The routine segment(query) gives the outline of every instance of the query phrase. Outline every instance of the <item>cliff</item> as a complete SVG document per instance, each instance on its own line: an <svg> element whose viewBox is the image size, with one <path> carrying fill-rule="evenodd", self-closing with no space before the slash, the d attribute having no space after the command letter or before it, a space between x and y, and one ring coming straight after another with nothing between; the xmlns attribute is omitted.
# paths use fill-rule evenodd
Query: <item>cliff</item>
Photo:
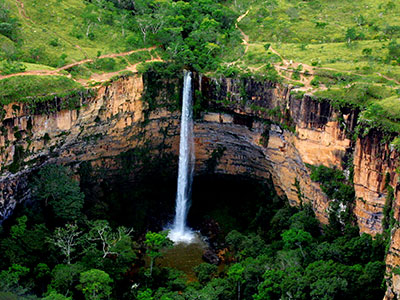
<svg viewBox="0 0 400 300"><path fill-rule="evenodd" d="M346 138L336 119L336 113L327 102L319 103L308 97L300 99L290 96L287 88L268 83L247 80L243 85L249 98L244 104L240 99L240 82L232 79L211 79L203 78L197 87L207 99L222 99L230 95L229 105L217 104L212 110L221 112L205 113L195 123L196 154L196 173L209 172L206 166L211 156L220 146L226 149L214 167L214 172L244 175L259 178L272 177L277 190L288 197L293 206L303 201L311 201L320 220L326 224L328 200L317 184L311 181L305 163L333 166L339 164L350 145L350 141ZM75 166L87 160L94 166L118 168L113 157L134 148L149 144L154 151L171 151L176 154L179 136L179 111L170 111L162 106L149 110L149 104L141 99L144 90L143 77L133 76L120 79L108 86L100 88L95 97L82 98L79 107L73 110L61 110L56 108L50 113L34 113L24 104L11 104L5 107L6 115L2 121L4 134L0 138L2 172L1 176L0 215L3 219L8 216L18 201L29 200L30 196L27 181L29 174L42 164L52 161ZM289 120L296 133L282 129ZM283 106L290 114L284 116L281 112ZM301 191L295 185L296 180L300 183Z"/></svg>
<svg viewBox="0 0 400 300"><path fill-rule="evenodd" d="M308 96L299 97L291 94L287 87L250 78L243 79L209 78L196 78L196 101L202 98L208 112L200 114L195 123L196 163L196 174L210 173L238 174L260 179L271 178L277 191L282 195L286 195L291 205L299 205L302 201L311 203L317 216L322 223L328 223L329 200L322 191L318 183L312 181L306 164L319 165L340 168L348 168L352 158L354 171L354 185L357 198L354 211L361 231L374 235L383 231L384 211L385 205L393 209L395 220L399 217L399 195L397 190L398 174L398 153L387 143L382 143L382 134L376 131L352 141L349 136L356 126L358 111L349 109L336 109L327 101L318 101ZM42 164L52 162L67 164L75 168L83 162L89 162L93 168L117 169L121 167L115 158L122 153L140 147L146 147L154 154L165 152L177 154L179 137L179 110L145 101L143 95L149 87L142 76L136 75L121 78L107 86L100 87L95 97L82 97L76 109L60 109L55 100L50 110L33 112L26 104L11 104L6 106L0 138L0 220L11 214L18 201L30 201L28 178ZM400 231L395 225L387 260L388 272L400 264ZM393 274L387 296L400 293L400 276ZM387 204L388 184L394 188L394 200ZM169 82L173 93L179 93L179 81Z"/></svg>

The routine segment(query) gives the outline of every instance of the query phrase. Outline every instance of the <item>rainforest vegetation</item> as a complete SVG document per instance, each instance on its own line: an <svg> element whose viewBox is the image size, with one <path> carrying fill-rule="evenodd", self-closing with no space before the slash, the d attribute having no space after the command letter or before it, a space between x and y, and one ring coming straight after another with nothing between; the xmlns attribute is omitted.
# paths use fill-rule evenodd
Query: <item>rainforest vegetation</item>
<svg viewBox="0 0 400 300"><path fill-rule="evenodd" d="M356 299L377 299L382 297L384 292L383 278L385 267L383 259L387 242L379 235L373 239L370 235L361 234L349 217L343 217L336 211L332 214L330 225L322 226L316 219L312 208L305 202L301 208L290 207L285 200L277 196L270 185L250 183L231 193L221 192L219 206L206 202L192 207L191 219L200 221L191 224L202 230L201 224L214 223L217 229L208 237L213 251L220 255L219 266L204 262L194 268L195 277L188 278L182 271L160 265L159 259L172 243L159 226L152 225L154 231L148 231L139 224L141 219L132 214L130 219L124 219L123 214L115 215L106 213L116 203L111 199L125 197L123 193L111 194L101 200L90 196L90 187L81 180L82 189L67 168L57 165L46 165L31 180L34 196L34 202L19 207L13 217L4 223L1 230L0 295L5 299L178 299ZM351 190L340 194L350 197L339 201L352 202L351 188L337 170L325 169L321 167L314 170L314 179L322 182L333 173L338 174L326 189L327 194L333 196L330 191ZM143 178L140 185L135 186L130 196L131 202L141 205L155 197L152 185ZM204 183L210 188L218 185L226 190L235 181L216 177ZM227 208L227 203L239 204L242 197L247 195L248 204L239 212ZM198 202L205 198L204 189L194 187L194 200ZM122 209L129 211L134 204L125 203ZM148 214L149 210L142 206L142 214ZM84 179L86 171L82 169L80 173ZM200 195L196 196L197 191L204 191ZM164 189L169 186L167 179ZM154 178L151 172L147 176Z"/></svg>

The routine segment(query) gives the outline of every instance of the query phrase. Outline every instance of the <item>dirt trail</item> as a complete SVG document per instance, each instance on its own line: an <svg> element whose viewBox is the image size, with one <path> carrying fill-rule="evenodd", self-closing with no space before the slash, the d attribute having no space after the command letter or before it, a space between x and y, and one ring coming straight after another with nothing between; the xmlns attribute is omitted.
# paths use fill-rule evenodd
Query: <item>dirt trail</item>
<svg viewBox="0 0 400 300"><path fill-rule="evenodd" d="M245 53L247 53L249 46L249 36L245 34L243 30L238 26L238 24L242 19L246 17L250 10L247 10L244 14L238 17L236 22L235 24L236 30L237 28L240 32L243 38L242 39L243 42L241 43L244 44L246 46L245 51Z"/></svg>
<svg viewBox="0 0 400 300"><path fill-rule="evenodd" d="M349 73L360 76L366 76L363 74L356 73L349 71L340 71L336 69L330 68L313 66L303 63L289 61L283 57L280 53L271 46L270 46L268 50L278 56L282 62L274 64L274 65L280 76L285 79L291 81L296 81L300 82L304 85L296 90L303 91L309 91L314 92L318 90L326 90L327 88L322 85L317 88L311 85L312 80L315 78L315 70L328 70L332 71ZM246 45L245 53L247 53L250 45L255 45L252 43L250 43L249 38L239 26L240 21L247 16L250 10L247 10L245 13L238 17L236 21L235 26L240 32L242 36L242 44ZM295 80L285 75L285 73L293 73L298 71L300 76L300 80ZM395 82L398 85L400 85L400 81L382 74L378 73L376 74L387 80ZM254 68L250 67L249 69L253 71L258 71L266 65L262 65L261 67ZM228 64L231 65L235 63L235 62Z"/></svg>
<svg viewBox="0 0 400 300"><path fill-rule="evenodd" d="M33 26L41 28L45 26L36 24L27 14L23 3L22 0L16 0L16 3L18 11L20 15L24 20L25 18L26 24L27 26L33 29ZM78 45L76 45L58 34L50 29L51 28L46 27L47 32L48 31L55 36L60 39L74 47L75 47L86 57L88 56L86 52Z"/></svg>
<svg viewBox="0 0 400 300"><path fill-rule="evenodd" d="M150 51L156 49L156 46L153 46L153 47L138 49L120 53L108 54L99 56L97 59L108 58L112 58L126 56L137 52L146 51ZM69 64L57 69L59 71L65 70L88 62L92 62L96 59L86 59L73 63Z"/></svg>
<svg viewBox="0 0 400 300"><path fill-rule="evenodd" d="M389 77L380 73L377 73L377 74L385 79L390 81L394 81L397 85L400 85L400 82L395 79Z"/></svg>
<svg viewBox="0 0 400 300"><path fill-rule="evenodd" d="M338 71L338 70L331 68L314 67L303 63L288 61L277 51L270 46L268 50L280 57L281 61L280 63L275 63L274 65L280 76L290 81L296 81L301 82L304 86L297 89L303 91L313 91L327 89L323 86L316 88L311 85L311 82L314 78L314 73L315 69ZM90 62L92 62L96 59L84 59L53 70L39 70L23 72L6 75L0 75L0 80L3 79L18 76L27 76L31 75L50 76L60 75L62 76L71 77L71 75L60 74L60 72L79 65ZM100 82L108 80L122 71L131 71L135 72L138 64L129 65L126 69L115 72L99 74L93 74L88 80L80 79L77 81L83 84L88 84L88 82L93 81ZM245 53L247 53L249 46L254 44L249 42L249 36L245 34L238 24L247 16L250 11L250 9L238 17L236 21L235 26L240 32L242 36L242 42L245 46ZM112 58L125 56L142 51L150 51L156 49L156 46L140 49L119 53L107 54L99 56L97 59L106 58ZM26 13L22 0L16 0L17 7L20 15L28 22L36 26L37 25ZM77 48L87 57L86 53L79 45L75 45L57 34L49 30L53 34L73 46ZM293 73L295 72L298 71L300 76L300 80L295 80L285 75L286 72ZM378 75L399 85L400 85L400 82L394 79L380 73L377 73ZM162 61L159 57L155 58L151 55L151 59L145 62ZM348 71L341 71L361 76L365 76L363 74L359 74ZM256 68L249 68L253 71L259 71L263 66ZM237 63L233 62L228 65Z"/></svg>
<svg viewBox="0 0 400 300"><path fill-rule="evenodd" d="M24 19L32 21L31 20L27 15L24 7L24 6L23 2L20 0L16 0L17 6L19 13Z"/></svg>
<svg viewBox="0 0 400 300"><path fill-rule="evenodd" d="M137 72L137 66L144 62L140 62L135 64L130 65L126 68L115 72L99 74L92 74L90 78L88 79L78 79L77 81L83 85L86 86L90 84L91 83L101 83L109 80L113 77L119 75L121 71L122 72L126 71ZM146 62L154 62L158 61L160 62L164 61L161 58L157 57L158 58L153 58L149 60L143 61Z"/></svg>
<svg viewBox="0 0 400 300"><path fill-rule="evenodd" d="M0 75L0 80L3 79L17 76L36 75L43 75L41 76L48 75L61 75L65 76L70 77L70 73L69 75L60 74L61 71L80 65L85 63L94 61L96 59L87 59L72 63L54 70L38 70L15 73L7 75ZM117 57L126 56L137 52L146 51L150 51L156 49L155 45L153 47L138 49L120 53L108 54L99 56L98 58L113 58ZM153 61L157 61L160 59L158 58Z"/></svg>
<svg viewBox="0 0 400 300"><path fill-rule="evenodd" d="M301 64L301 71L299 72L300 76L300 82L305 86L300 88L303 90L308 90L313 88L311 82L314 78L314 67L305 64L299 63L294 63L285 59L281 54L270 46L268 50L277 55L283 62L274 64L274 66L277 70L280 76L288 80L292 81L294 80L288 77L283 74L284 71L289 72L294 72ZM250 10L249 8L245 13L238 17L236 21L235 26L240 32L242 36L242 42L245 46L245 53L247 53L250 45L252 45L249 41L249 36L245 34L243 30L239 26L240 21L247 16ZM264 65L257 68L249 68L252 70L260 70Z"/></svg>

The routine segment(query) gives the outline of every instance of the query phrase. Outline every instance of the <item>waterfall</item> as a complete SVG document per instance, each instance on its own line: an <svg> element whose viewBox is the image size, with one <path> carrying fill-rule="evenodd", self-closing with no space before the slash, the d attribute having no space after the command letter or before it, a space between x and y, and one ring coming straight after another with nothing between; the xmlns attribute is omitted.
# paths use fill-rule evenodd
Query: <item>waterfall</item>
<svg viewBox="0 0 400 300"><path fill-rule="evenodd" d="M174 242L189 242L193 240L194 236L193 232L186 226L186 220L191 198L191 187L193 179L194 161L195 161L193 135L192 100L192 83L191 72L184 70L183 101L181 119L180 137L179 158L178 177L176 201L176 209L175 218L169 236Z"/></svg>

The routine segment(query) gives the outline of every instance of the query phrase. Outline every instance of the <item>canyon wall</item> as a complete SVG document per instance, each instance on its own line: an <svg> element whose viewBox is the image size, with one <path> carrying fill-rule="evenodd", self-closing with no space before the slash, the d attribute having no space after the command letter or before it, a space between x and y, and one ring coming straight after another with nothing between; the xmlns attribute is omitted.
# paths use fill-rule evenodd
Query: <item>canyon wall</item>
<svg viewBox="0 0 400 300"><path fill-rule="evenodd" d="M241 99L240 81L230 79L211 79L203 78L197 86L203 93L205 98L214 100L229 98L228 105L211 103L213 112L203 113L195 122L196 160L196 170L198 174L208 172L207 163L212 155L219 147L225 149L212 171L217 173L238 174L261 179L271 177L279 193L286 195L292 205L298 205L302 201L311 201L318 217L323 223L327 223L328 200L317 183L311 181L306 163L332 166L339 165L350 145L336 119L336 114L327 102L319 103L308 97L298 99L290 96L287 88L268 83L249 80L243 85L249 98L245 104ZM78 110L56 110L50 113L34 114L25 104L11 104L5 107L6 115L2 121L4 130L0 138L0 158L2 171L0 179L0 217L5 218L10 214L18 201L29 200L30 196L27 180L30 174L43 163L54 162L76 166L87 160L94 166L110 169L118 168L114 158L120 154L136 147L150 146L151 151L170 151L177 154L179 135L179 111L170 111L163 106L149 110L149 104L141 99L145 87L141 75L122 78L99 89L95 97L82 98ZM282 129L289 118L292 131ZM283 107L287 115L282 114Z"/></svg>
<svg viewBox="0 0 400 300"><path fill-rule="evenodd" d="M311 97L291 95L288 87L249 78L243 80L235 79L197 77L195 87L206 101L207 111L200 114L195 122L196 166L195 172L199 174L212 172L227 174L238 174L261 179L271 177L279 194L286 195L291 205L299 205L302 201L311 203L318 218L323 224L328 222L329 200L322 191L318 183L312 181L306 164L328 166L347 170L354 166L354 185L357 198L354 211L361 231L374 235L383 232L384 208L392 212L395 220L399 219L398 166L398 153L387 143L382 143L382 133L373 130L366 136L353 141L349 137L357 122L358 112L350 109L336 109L327 101L317 101ZM90 162L92 166L111 169L120 167L114 158L129 150L145 146L156 154L162 152L171 152L177 155L179 136L179 110L169 109L164 106L153 107L141 97L146 89L142 75L123 77L108 85L99 88L95 97L82 97L79 108L71 110L56 109L48 113L35 113L25 104L11 104L4 107L6 113L2 121L0 140L0 220L11 214L18 201L27 201L31 198L28 179L37 168L46 163L55 162L70 165L73 169L83 162ZM389 287L386 298L391 299L400 293L400 276L392 273L393 268L400 265L400 233L395 222L387 259ZM393 201L387 204L388 184L394 189ZM176 83L175 92L179 93L180 85Z"/></svg>

